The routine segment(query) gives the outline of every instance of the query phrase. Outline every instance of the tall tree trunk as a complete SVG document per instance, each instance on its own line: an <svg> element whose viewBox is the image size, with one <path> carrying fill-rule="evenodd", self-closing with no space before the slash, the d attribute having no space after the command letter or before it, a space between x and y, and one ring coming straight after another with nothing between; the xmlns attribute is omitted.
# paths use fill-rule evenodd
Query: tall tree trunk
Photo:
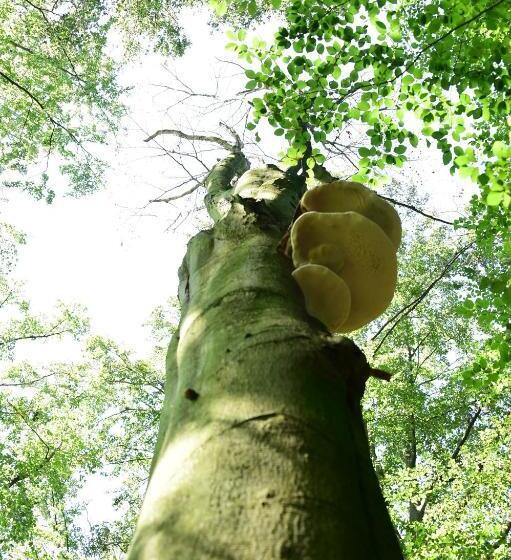
<svg viewBox="0 0 511 560"><path fill-rule="evenodd" d="M301 194L302 182L269 169L267 177L255 178L247 187L232 191L230 178L245 169L242 154L231 154L209 176L207 204L217 224L210 230L199 233L190 242L180 273L181 323L169 349L165 399L151 476L128 560L243 560L284 559L317 560L395 560L403 557L371 464L360 408L368 367L363 355L348 338L331 338L321 325L305 313L303 299L291 275L292 265L277 249ZM218 171L225 189L218 189Z"/></svg>

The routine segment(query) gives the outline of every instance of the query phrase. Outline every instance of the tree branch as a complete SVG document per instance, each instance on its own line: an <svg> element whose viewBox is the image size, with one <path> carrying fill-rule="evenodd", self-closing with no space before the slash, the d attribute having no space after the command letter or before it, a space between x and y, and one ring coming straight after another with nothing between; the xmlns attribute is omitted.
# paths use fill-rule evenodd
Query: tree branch
<svg viewBox="0 0 511 560"><path fill-rule="evenodd" d="M44 379L54 376L56 374L53 372L36 378L31 381L22 382L4 383L0 383L0 387L30 387Z"/></svg>
<svg viewBox="0 0 511 560"><path fill-rule="evenodd" d="M57 447L47 451L44 459L36 466L35 471L36 472L40 471L46 464L48 464L55 455L58 449ZM20 482L30 477L30 473L27 472L22 474L21 473L12 478L7 484L7 488L11 488Z"/></svg>
<svg viewBox="0 0 511 560"><path fill-rule="evenodd" d="M172 135L190 141L203 141L217 144L226 150L233 153L239 152L240 150L237 144L232 144L219 137L202 135L188 134L178 130L168 129L160 129L145 139L144 142L148 142L159 136L166 135Z"/></svg>
<svg viewBox="0 0 511 560"><path fill-rule="evenodd" d="M476 410L474 414L470 417L466 428L463 434L451 455L451 459L457 462L460 453L463 446L468 439L473 429L476 422L480 416L483 409L479 406ZM431 488L428 494L427 494L421 507L418 513L417 521L422 521L424 517L426 508L429 503L431 496Z"/></svg>
<svg viewBox="0 0 511 560"><path fill-rule="evenodd" d="M470 418L464 433L460 439L456 447L451 456L453 460L457 461L459 455L462 447L465 443L469 437L473 429L476 422L480 416L482 412L482 408L478 407L475 412Z"/></svg>
<svg viewBox="0 0 511 560"><path fill-rule="evenodd" d="M33 94L25 87L0 70L0 77L4 79L7 82L27 95L32 101L36 103L52 124L61 129L65 131L72 139L76 144L81 146L81 143L71 130L70 130L64 125L55 119L46 109L43 103Z"/></svg>
<svg viewBox="0 0 511 560"><path fill-rule="evenodd" d="M436 217L424 212L412 205L407 204L396 200L392 198L384 196L380 194L376 193L379 197L396 205L404 207L409 209L425 217L438 222L448 225L453 225L453 222L449 221Z"/></svg>
<svg viewBox="0 0 511 560"><path fill-rule="evenodd" d="M0 342L0 347L11 343L16 342L23 340L32 340L48 338L54 336L58 336L72 331L69 329L65 329L65 330L53 332L37 335L36 334L19 336L20 337L15 337L11 339L5 339Z"/></svg>
<svg viewBox="0 0 511 560"><path fill-rule="evenodd" d="M203 181L198 182L187 190L179 194L163 198L158 198L150 200L149 199L149 203L161 202L168 203L172 201L177 200L192 193L204 184Z"/></svg>
<svg viewBox="0 0 511 560"><path fill-rule="evenodd" d="M86 84L86 81L77 74L72 63L66 53L66 57L68 61L73 69L73 72L60 65L49 56L39 53L26 46L21 44L10 38L7 38L7 42L16 48L21 50L37 58L48 61L52 65L59 70L67 74L72 78L77 80L83 84Z"/></svg>
<svg viewBox="0 0 511 560"><path fill-rule="evenodd" d="M386 339L403 318L407 316L411 312L419 305L436 285L449 271L452 266L456 261L462 255L476 243L473 240L472 242L464 246L456 252L454 256L447 262L441 272L419 296L396 313L382 325L371 339L374 341L389 324L394 323L385 334L373 353L373 357L377 354Z"/></svg>
<svg viewBox="0 0 511 560"><path fill-rule="evenodd" d="M208 212L215 222L221 219L224 215L227 208L224 203L229 199L231 193L231 183L235 176L240 176L249 169L250 164L244 155L241 151L237 151L230 154L215 165L205 179L204 183L208 191L204 201Z"/></svg>
<svg viewBox="0 0 511 560"><path fill-rule="evenodd" d="M243 147L243 143L240 137L233 127L232 127L228 125L224 122L220 121L219 125L223 127L232 135L235 140L235 146L237 150L237 151L241 151Z"/></svg>
<svg viewBox="0 0 511 560"><path fill-rule="evenodd" d="M502 533L495 543L491 546L491 552L486 556L486 560L490 560L494 555L495 551L503 544L504 544L508 536L511 532L511 521L509 521L502 532Z"/></svg>

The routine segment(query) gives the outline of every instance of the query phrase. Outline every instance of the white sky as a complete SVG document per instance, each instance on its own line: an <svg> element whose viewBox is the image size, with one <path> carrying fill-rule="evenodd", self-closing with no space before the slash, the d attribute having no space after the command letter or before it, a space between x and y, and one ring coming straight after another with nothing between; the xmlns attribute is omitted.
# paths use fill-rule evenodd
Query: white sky
<svg viewBox="0 0 511 560"><path fill-rule="evenodd" d="M144 335L141 329L152 309L177 292L177 270L185 251L185 246L190 234L190 227L169 233L165 230L171 218L156 218L146 215L157 211L161 214L161 208L149 208L141 218L136 210L156 193L148 185L166 185L162 178L162 167L169 167L162 157L155 161L148 158L150 150L142 141L146 134L136 129L131 121L125 121L130 130L116 137L121 150L105 149L103 154L112 164L106 189L91 196L78 199L58 197L51 205L36 201L21 193L8 193L10 200L3 213L3 219L27 233L27 246L21 247L16 276L25 282L25 293L35 310L48 313L57 300L85 305L92 322L92 331L109 336L135 349ZM169 74L161 68L163 58L149 55L140 63L131 66L123 75L123 82L135 85L130 101L134 120L149 132L171 124L171 119L162 118L161 110L170 103L152 83L169 83ZM179 73L185 78L209 75L214 57L225 55L223 34L212 36L204 17L192 16L184 24L190 31L193 46L183 60L177 62ZM208 84L199 78L198 85L208 90ZM31 352L38 352L32 344ZM45 356L49 347L45 344Z"/></svg>
<svg viewBox="0 0 511 560"><path fill-rule="evenodd" d="M118 150L111 146L104 149L104 156L112 163L106 190L80 199L59 198L51 205L35 201L20 193L12 194L2 218L27 233L28 245L21 248L16 276L25 282L25 294L37 312L49 312L57 300L86 305L94 333L106 335L131 348L143 351L148 350L142 325L147 319L152 309L177 292L177 269L184 254L186 241L199 224L195 218L176 231L165 231L175 213L164 205L153 205L142 211L137 210L158 193L155 189L168 187L174 173L183 173L170 165L169 159L143 141L144 135L162 127L188 126L194 129L217 131L219 115L197 117L180 105L167 109L173 102L169 93L153 84L171 84L169 72L162 68L164 58L152 55L130 66L123 75L123 83L135 86L129 99L133 118L124 122L128 130L117 135ZM184 58L170 63L176 73L197 91L215 92L215 74L222 73L220 84L227 96L241 90L246 81L234 65L219 65L218 58L236 60L224 50L225 36L221 33L212 34L203 12L188 12L183 22L193 44ZM418 153L421 160L410 165L408 175L419 179L432 196L430 210L444 216L451 211L459 212L464 204L455 198L462 190L441 165L438 153L431 151ZM44 358L67 359L63 352L72 352L65 344L44 344ZM278 150L277 140L270 132L263 135L266 149L275 154ZM259 32L269 37L276 24L267 24ZM27 346L27 351L35 356L43 350Z"/></svg>

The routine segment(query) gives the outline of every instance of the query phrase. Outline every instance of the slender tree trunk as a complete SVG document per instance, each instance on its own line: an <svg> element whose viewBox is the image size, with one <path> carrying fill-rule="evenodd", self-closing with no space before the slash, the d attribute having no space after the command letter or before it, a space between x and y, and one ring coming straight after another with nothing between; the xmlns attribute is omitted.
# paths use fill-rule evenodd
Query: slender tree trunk
<svg viewBox="0 0 511 560"><path fill-rule="evenodd" d="M402 559L401 551L372 467L359 404L369 370L363 354L348 338L330 338L322 326L306 314L301 294L291 276L291 262L277 249L301 194L301 182L269 169L266 175L237 190L230 189L231 176L244 167L241 154L234 154L219 164L225 187L219 190L216 172L210 176L207 203L216 223L211 230L199 233L190 242L180 273L181 324L169 348L165 399L151 477L128 560L257 560L284 559L317 560L353 560Z"/></svg>

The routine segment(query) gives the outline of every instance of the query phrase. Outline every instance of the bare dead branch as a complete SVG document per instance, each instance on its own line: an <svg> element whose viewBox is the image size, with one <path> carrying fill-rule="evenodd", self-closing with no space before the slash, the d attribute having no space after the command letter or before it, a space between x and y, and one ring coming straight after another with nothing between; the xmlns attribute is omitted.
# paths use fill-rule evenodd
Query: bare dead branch
<svg viewBox="0 0 511 560"><path fill-rule="evenodd" d="M189 134L183 132L179 130L169 129L160 129L145 139L144 142L148 142L159 136L166 135L171 135L190 141L203 141L217 144L226 150L233 153L239 151L236 146L217 136L212 136Z"/></svg>
<svg viewBox="0 0 511 560"><path fill-rule="evenodd" d="M163 198L158 198L150 200L149 203L163 202L166 203L177 200L186 196L192 193L197 190L197 189L203 185L202 181L194 185L189 189L177 195L175 195Z"/></svg>
<svg viewBox="0 0 511 560"><path fill-rule="evenodd" d="M237 149L237 151L241 151L243 147L243 143L237 132L236 132L234 128L228 125L224 122L220 121L219 125L223 127L232 135L235 140L235 145Z"/></svg>

